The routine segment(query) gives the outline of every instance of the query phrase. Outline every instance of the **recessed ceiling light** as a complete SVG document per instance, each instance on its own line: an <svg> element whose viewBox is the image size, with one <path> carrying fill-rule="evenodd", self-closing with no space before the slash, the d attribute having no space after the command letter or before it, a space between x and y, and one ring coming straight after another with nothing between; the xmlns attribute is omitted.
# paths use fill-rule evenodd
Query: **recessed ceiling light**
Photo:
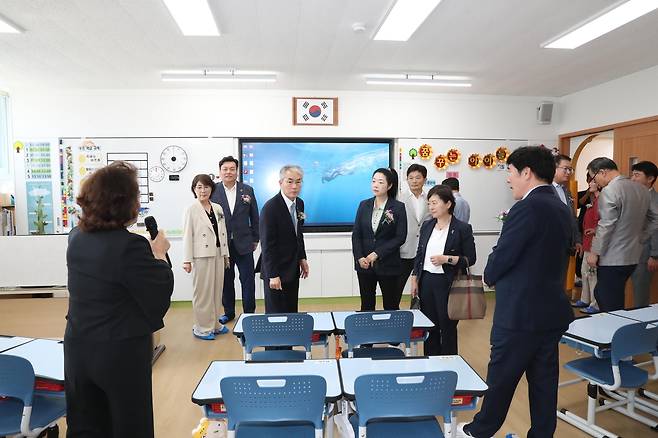
<svg viewBox="0 0 658 438"><path fill-rule="evenodd" d="M184 36L220 36L218 28L208 4L208 0L163 0Z"/></svg>
<svg viewBox="0 0 658 438"><path fill-rule="evenodd" d="M389 12L385 20L374 37L375 40L399 41L407 41L435 8L439 4L441 0L398 0Z"/></svg>
<svg viewBox="0 0 658 438"><path fill-rule="evenodd" d="M545 48L574 49L622 26L658 8L658 0L631 0L607 10L562 36L548 43L541 45Z"/></svg>
<svg viewBox="0 0 658 438"><path fill-rule="evenodd" d="M0 33L22 33L22 30L12 23L7 19L0 15Z"/></svg>

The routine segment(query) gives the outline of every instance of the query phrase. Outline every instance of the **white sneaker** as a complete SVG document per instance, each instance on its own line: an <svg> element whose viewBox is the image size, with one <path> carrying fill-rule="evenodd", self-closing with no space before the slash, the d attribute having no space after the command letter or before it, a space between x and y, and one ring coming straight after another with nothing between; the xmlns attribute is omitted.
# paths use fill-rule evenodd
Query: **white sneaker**
<svg viewBox="0 0 658 438"><path fill-rule="evenodd" d="M465 424L466 425L470 423L462 422L464 423L459 423L456 428L456 432L455 437L458 438L476 438L464 431ZM493 437L492 437L490 438L495 438Z"/></svg>

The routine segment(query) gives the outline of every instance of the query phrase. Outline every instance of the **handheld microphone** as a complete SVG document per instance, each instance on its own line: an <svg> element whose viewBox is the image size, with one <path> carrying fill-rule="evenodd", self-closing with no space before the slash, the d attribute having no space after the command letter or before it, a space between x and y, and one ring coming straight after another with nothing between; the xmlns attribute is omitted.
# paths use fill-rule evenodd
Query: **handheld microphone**
<svg viewBox="0 0 658 438"><path fill-rule="evenodd" d="M152 216L148 216L144 218L144 223L147 231L149 232L151 240L155 240L157 236L158 232L158 228L156 219ZM172 264L168 255L166 252L166 260L169 266L172 267Z"/></svg>

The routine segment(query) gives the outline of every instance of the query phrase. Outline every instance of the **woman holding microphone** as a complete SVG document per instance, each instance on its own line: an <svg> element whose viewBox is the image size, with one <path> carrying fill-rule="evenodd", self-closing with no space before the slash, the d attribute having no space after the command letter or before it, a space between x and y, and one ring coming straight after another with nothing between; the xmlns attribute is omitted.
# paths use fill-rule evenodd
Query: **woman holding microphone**
<svg viewBox="0 0 658 438"><path fill-rule="evenodd" d="M451 188L439 184L428 191L428 206L432 218L424 223L421 228L418 247L412 276L411 291L412 296L419 294L421 310L436 326L430 330L428 339L424 342L424 355L457 355L457 321L448 318L448 295L453 280L458 271L474 264L476 260L476 254L473 234L471 226L453 217L455 201Z"/></svg>
<svg viewBox="0 0 658 438"><path fill-rule="evenodd" d="M207 174L199 174L194 177L191 188L196 200L185 212L183 229L184 251L183 269L188 273L193 272L193 297L192 301L194 317L193 335L199 339L208 340L214 340L216 335L228 333L228 329L218 321L222 314L221 305L221 292L223 288L224 272L229 265L229 255L224 214L221 205L210 202L210 197L216 187Z"/></svg>

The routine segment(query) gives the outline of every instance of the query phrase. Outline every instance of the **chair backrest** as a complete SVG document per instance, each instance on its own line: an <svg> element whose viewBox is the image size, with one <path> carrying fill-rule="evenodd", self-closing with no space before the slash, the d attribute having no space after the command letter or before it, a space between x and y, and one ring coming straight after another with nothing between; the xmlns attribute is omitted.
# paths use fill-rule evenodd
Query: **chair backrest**
<svg viewBox="0 0 658 438"><path fill-rule="evenodd" d="M27 360L21 357L14 356L7 354L0 354L0 396L17 398L21 400L25 406L32 406L35 378L34 371L31 363Z"/></svg>
<svg viewBox="0 0 658 438"><path fill-rule="evenodd" d="M411 337L411 333L413 326L413 313L409 311L393 311L389 312L361 312L348 315L345 319L345 336L350 350L359 345L379 343L404 343L406 347L410 347Z"/></svg>
<svg viewBox="0 0 658 438"><path fill-rule="evenodd" d="M315 375L295 376L241 377L226 377L220 380L221 393L227 412L229 430L235 430L236 426L245 422L288 422L292 421L312 423L316 430L322 430L322 421L327 384L323 377Z"/></svg>
<svg viewBox="0 0 658 438"><path fill-rule="evenodd" d="M303 346L309 353L311 350L314 321L312 316L304 313L292 313L288 314L251 315L243 318L242 325L246 352L249 354L257 347L284 347Z"/></svg>
<svg viewBox="0 0 658 438"><path fill-rule="evenodd" d="M457 373L453 371L443 371L439 372L431 372L400 374L376 374L359 376L355 381L355 395L357 411L359 415L359 426L364 428L369 420L380 418L395 418L437 416L443 416L445 421L449 421L451 404L457 382Z"/></svg>
<svg viewBox="0 0 658 438"><path fill-rule="evenodd" d="M639 354L650 353L656 352L658 339L658 325L654 323L640 322L628 325L621 327L614 333L611 345L611 361L614 366L621 360L628 357Z"/></svg>

